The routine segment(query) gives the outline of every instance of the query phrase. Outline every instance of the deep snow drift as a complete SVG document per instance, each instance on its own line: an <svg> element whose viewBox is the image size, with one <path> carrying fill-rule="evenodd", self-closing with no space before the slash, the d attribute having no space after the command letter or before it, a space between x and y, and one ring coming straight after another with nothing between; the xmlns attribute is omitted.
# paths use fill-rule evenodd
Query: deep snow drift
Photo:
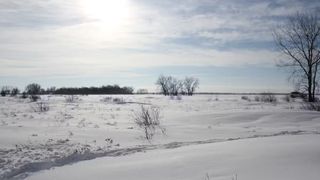
<svg viewBox="0 0 320 180"><path fill-rule="evenodd" d="M253 96L248 96L252 101L246 100L237 95L201 95L190 97L183 97L179 100L157 95L110 96L104 95L95 96L81 96L74 102L66 102L65 96L43 96L42 101L48 103L50 109L46 112L35 112L36 104L28 100L9 97L0 98L0 179L26 178L35 179L106 179L226 179L316 179L320 174L317 170L320 165L319 153L320 112L301 110L301 101L285 102L282 96L278 96L278 103L255 102ZM141 105L147 106L151 105L160 107L162 117L161 121L166 130L166 136L158 132L151 142L143 140L143 131L134 124L133 113L140 109ZM57 168L39 172L52 167ZM112 99L121 99L113 102Z"/></svg>

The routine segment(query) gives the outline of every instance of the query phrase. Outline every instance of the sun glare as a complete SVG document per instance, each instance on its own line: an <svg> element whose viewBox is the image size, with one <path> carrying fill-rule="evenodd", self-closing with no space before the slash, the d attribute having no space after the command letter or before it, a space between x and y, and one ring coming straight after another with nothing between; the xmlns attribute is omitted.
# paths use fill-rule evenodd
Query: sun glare
<svg viewBox="0 0 320 180"><path fill-rule="evenodd" d="M129 15L129 8L128 1L126 0L82 0L82 4L84 12L86 16L95 20L101 21L109 26L117 26L123 24L126 20Z"/></svg>

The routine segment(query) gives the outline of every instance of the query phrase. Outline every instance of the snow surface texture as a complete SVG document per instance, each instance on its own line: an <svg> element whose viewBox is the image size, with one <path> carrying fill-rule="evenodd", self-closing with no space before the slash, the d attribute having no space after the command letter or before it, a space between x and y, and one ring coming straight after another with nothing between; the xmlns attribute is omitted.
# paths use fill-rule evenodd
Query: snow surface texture
<svg viewBox="0 0 320 180"><path fill-rule="evenodd" d="M319 157L320 149L319 137L320 127L320 112L301 110L301 102L285 102L282 96L278 96L279 103L253 102L254 96L248 96L252 101L242 99L237 95L202 95L190 97L184 97L180 100L162 96L150 95L116 96L98 95L96 96L78 96L73 102L69 102L64 96L43 96L42 100L49 104L49 111L43 112L35 112L36 104L27 99L9 98L0 98L0 179L107 179L237 179L317 179L320 175L320 161ZM143 139L143 131L134 124L133 113L140 109L141 105L149 105L158 106L161 110L162 124L166 129L166 135L156 134L151 142ZM37 171L51 169L38 173ZM84 160L92 160L77 163Z"/></svg>

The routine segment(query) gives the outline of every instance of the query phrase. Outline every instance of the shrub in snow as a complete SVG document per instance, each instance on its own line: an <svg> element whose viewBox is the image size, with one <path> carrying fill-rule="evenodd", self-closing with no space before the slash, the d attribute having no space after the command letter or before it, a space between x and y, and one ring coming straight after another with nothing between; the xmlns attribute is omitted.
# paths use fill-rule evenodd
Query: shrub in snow
<svg viewBox="0 0 320 180"><path fill-rule="evenodd" d="M293 100L290 95L285 95L283 98L283 99L285 102L289 102L293 101Z"/></svg>
<svg viewBox="0 0 320 180"><path fill-rule="evenodd" d="M318 97L314 97L314 102L320 102L320 99ZM303 97L303 101L307 103L308 102L309 102L307 95L304 99Z"/></svg>
<svg viewBox="0 0 320 180"><path fill-rule="evenodd" d="M303 103L301 108L305 110L318 111L320 111L320 103L319 101L317 102L307 102Z"/></svg>
<svg viewBox="0 0 320 180"><path fill-rule="evenodd" d="M113 103L120 104L124 104L125 102L123 98L113 98Z"/></svg>
<svg viewBox="0 0 320 180"><path fill-rule="evenodd" d="M182 100L182 96L180 95L178 95L177 98L177 100Z"/></svg>
<svg viewBox="0 0 320 180"><path fill-rule="evenodd" d="M103 102L111 103L120 104L124 104L125 102L125 100L123 98L117 97L114 98L110 96L106 96L108 97L104 97L104 98L100 100Z"/></svg>
<svg viewBox="0 0 320 180"><path fill-rule="evenodd" d="M237 179L238 175L236 173L232 178L232 180L238 180L238 177Z"/></svg>
<svg viewBox="0 0 320 180"><path fill-rule="evenodd" d="M144 136L147 140L151 140L154 135L155 134L157 129L161 130L162 133L165 134L165 128L162 127L160 123L160 110L158 107L150 106L141 106L141 109L138 111L134 112L133 118L136 125L144 131Z"/></svg>
<svg viewBox="0 0 320 180"><path fill-rule="evenodd" d="M106 96L108 97L105 97L99 101L106 102L112 102L112 99L114 99L110 96Z"/></svg>
<svg viewBox="0 0 320 180"><path fill-rule="evenodd" d="M277 102L277 100L276 96L270 93L263 93L262 95L261 93L260 100L260 101L264 102L275 103Z"/></svg>
<svg viewBox="0 0 320 180"><path fill-rule="evenodd" d="M301 92L295 91L293 92L291 92L290 95L291 98L300 98L304 99L308 96L307 95Z"/></svg>
<svg viewBox="0 0 320 180"><path fill-rule="evenodd" d="M259 96L255 96L254 99L255 101L259 102L260 101L260 97Z"/></svg>
<svg viewBox="0 0 320 180"><path fill-rule="evenodd" d="M252 100L247 96L241 96L242 101L243 100L250 101Z"/></svg>
<svg viewBox="0 0 320 180"><path fill-rule="evenodd" d="M182 94L181 96L180 94L176 96L170 95L170 100L182 100Z"/></svg>
<svg viewBox="0 0 320 180"><path fill-rule="evenodd" d="M113 144L113 139L109 138L106 138L105 141L107 145L108 148L111 148Z"/></svg>
<svg viewBox="0 0 320 180"><path fill-rule="evenodd" d="M32 102L35 102L40 99L40 96L36 95L32 95L29 97Z"/></svg>
<svg viewBox="0 0 320 180"><path fill-rule="evenodd" d="M65 96L65 101L68 103L73 103L77 101L78 99L79 101L79 97L74 95L67 95L69 96Z"/></svg>
<svg viewBox="0 0 320 180"><path fill-rule="evenodd" d="M28 97L26 92L23 92L21 96L22 99L26 99Z"/></svg>
<svg viewBox="0 0 320 180"><path fill-rule="evenodd" d="M45 112L49 111L49 104L45 102L41 101L40 102L36 102L34 106L32 106L33 110L36 112Z"/></svg>
<svg viewBox="0 0 320 180"><path fill-rule="evenodd" d="M207 172L204 178L204 180L210 180L210 177L208 173Z"/></svg>

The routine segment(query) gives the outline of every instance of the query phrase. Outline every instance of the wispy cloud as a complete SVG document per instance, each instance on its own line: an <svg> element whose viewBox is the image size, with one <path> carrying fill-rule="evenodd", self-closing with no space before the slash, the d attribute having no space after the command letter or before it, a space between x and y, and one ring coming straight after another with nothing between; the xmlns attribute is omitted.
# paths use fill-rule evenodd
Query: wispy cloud
<svg viewBox="0 0 320 180"><path fill-rule="evenodd" d="M85 22L86 18L81 14L81 9L77 8L77 4L75 0L67 1L56 0L54 1L50 0L46 1L40 0L22 0L24 1L16 0L5 0L0 2L0 25L8 27L22 27L37 28L57 26L65 26L77 24Z"/></svg>

